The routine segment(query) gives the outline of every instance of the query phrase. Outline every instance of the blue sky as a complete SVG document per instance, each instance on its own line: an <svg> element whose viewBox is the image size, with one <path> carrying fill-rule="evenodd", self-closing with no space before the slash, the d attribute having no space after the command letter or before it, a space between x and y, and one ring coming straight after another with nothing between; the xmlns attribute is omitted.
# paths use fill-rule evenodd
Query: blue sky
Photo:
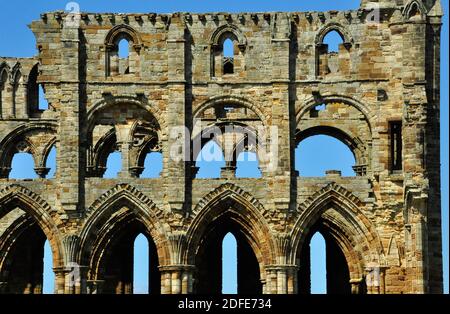
<svg viewBox="0 0 450 314"><path fill-rule="evenodd" d="M341 10L354 9L359 6L359 0L340 1L318 0L313 1L283 0L278 1L268 0L246 0L209 1L201 0L194 1L178 0L169 1L109 0L78 0L82 11L97 12L153 12L166 13L183 11L198 12L226 11L230 12L247 11L274 11ZM29 57L36 54L34 35L26 26L33 20L38 19L41 12L64 9L69 1L41 0L37 1L21 0L2 1L0 13L0 20L4 24L0 28L0 37L2 41L0 48L0 56ZM296 167L304 176L321 175L328 169L341 169L344 175L351 175L354 159L347 148L335 140L323 136L303 141L301 147L296 153ZM445 290L448 294L448 192L448 134L448 77L448 16L445 16L442 37L442 56L441 123L442 196L444 252L444 274ZM324 264L323 252L324 248L324 241L319 235L313 238L312 270L313 282L313 291L319 293L325 291L323 274ZM234 252L233 239L228 235L224 244L225 255L225 272L230 276L225 276L224 292L235 292L235 265L233 261ZM145 239L140 237L137 241L136 248L137 259L136 268L141 269L147 263L145 259ZM18 178L23 177L26 170L27 156L19 156L14 161L15 165L13 175ZM242 164L240 172L244 176L259 175L251 161L247 165ZM214 175L218 170L217 165L203 165L202 176ZM140 275L135 283L137 290L145 291L145 272L139 271ZM47 266L45 274L46 292L52 292L52 275ZM146 175L150 177L158 173L162 169L153 167ZM153 156L148 161L149 165L159 163L159 156ZM118 161L112 158L110 162L111 168L118 167ZM448 1L443 0L444 12L448 14ZM334 152L334 161L322 156L330 156L330 151ZM51 261L46 253L45 265L50 265ZM45 250L48 254L48 245Z"/></svg>

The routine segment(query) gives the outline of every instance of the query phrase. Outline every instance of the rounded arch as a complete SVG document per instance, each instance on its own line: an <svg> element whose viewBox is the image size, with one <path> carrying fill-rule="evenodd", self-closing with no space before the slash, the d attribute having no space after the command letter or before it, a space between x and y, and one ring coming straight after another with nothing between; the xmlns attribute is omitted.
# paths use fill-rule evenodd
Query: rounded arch
<svg viewBox="0 0 450 314"><path fill-rule="evenodd" d="M27 144L29 150L33 157L36 166L40 166L42 161L45 162L46 158L48 145L51 144L50 147L56 142L57 124L50 122L33 122L31 123L23 124L13 130L5 137L4 137L0 143L0 169L4 176L8 174L11 167L12 158L17 151L17 143L25 141ZM48 133L52 134L52 138L39 149L27 137L27 135L34 132L41 133Z"/></svg>
<svg viewBox="0 0 450 314"><path fill-rule="evenodd" d="M347 28L340 24L339 23L331 22L326 25L321 29L319 31L316 36L315 41L315 45L319 45L323 44L324 39L326 35L332 31L336 31L341 37L344 43L344 44L348 44L353 45L354 41L354 40Z"/></svg>
<svg viewBox="0 0 450 314"><path fill-rule="evenodd" d="M194 209L195 217L191 223L187 232L187 251L183 259L189 263L194 263L197 250L210 225L217 217L227 215L233 222L238 224L257 258L262 274L264 265L270 265L274 260L273 251L273 241L268 223L268 213L260 202L253 197L247 192L232 184L226 183L210 192L198 202Z"/></svg>
<svg viewBox="0 0 450 314"><path fill-rule="evenodd" d="M169 252L165 245L167 240L165 235L170 232L170 226L160 222L160 218L165 214L156 206L151 199L135 188L127 184L120 184L105 193L90 206L87 210L87 218L80 235L80 244L81 250L76 258L84 265L91 259L92 252L104 249L102 245L106 239L102 233L97 231L102 229L106 231L111 235L122 228L121 222L130 222L130 220L138 220L144 227L155 243L160 263L163 264L170 259ZM125 211L120 210L120 206L127 207ZM117 226L118 230L113 229Z"/></svg>
<svg viewBox="0 0 450 314"><path fill-rule="evenodd" d="M301 131L297 131L296 136L296 143L298 144L304 140L310 137L318 135L326 135L335 138L340 141L348 147L352 153L355 159L357 165L367 164L367 162L365 154L366 150L361 139L351 137L350 135L343 131L335 127L327 126L316 126Z"/></svg>
<svg viewBox="0 0 450 314"><path fill-rule="evenodd" d="M243 97L237 96L233 96L219 96L213 97L209 99L201 104L193 111L193 115L194 119L199 118L200 114L204 112L207 109L214 106L236 105L244 107L254 112L263 124L263 125L267 125L267 118L259 108L258 105L250 101Z"/></svg>
<svg viewBox="0 0 450 314"><path fill-rule="evenodd" d="M219 27L215 30L211 36L210 40L210 44L215 48L216 47L220 47L222 44L227 34L231 34L238 43L238 45L240 49L244 49L245 48L247 44L247 40L245 36L240 29L236 26L232 24L227 24Z"/></svg>
<svg viewBox="0 0 450 314"><path fill-rule="evenodd" d="M91 132L95 125L95 115L105 109L116 105L125 104L132 104L137 106L148 112L156 120L159 133L157 137L162 138L166 135L164 132L166 124L164 119L163 114L160 109L155 106L151 106L148 102L140 97L132 96L128 96L116 96L106 97L92 106L89 110L87 114L88 128L88 133Z"/></svg>
<svg viewBox="0 0 450 314"><path fill-rule="evenodd" d="M315 97L311 97L304 102L296 111L296 122L299 126L300 121L305 114L314 107L323 103L340 102L346 104L355 108L360 111L363 115L365 120L368 125L370 132L372 132L372 121L376 118L374 111L370 110L368 106L361 102L353 98L346 96L335 94L324 94L326 93L320 95L320 100Z"/></svg>
<svg viewBox="0 0 450 314"><path fill-rule="evenodd" d="M138 52L142 47L142 41L138 33L129 25L122 24L114 27L108 33L105 38L105 46L108 48L112 48L116 46L120 40L124 38L133 43L133 48Z"/></svg>
<svg viewBox="0 0 450 314"><path fill-rule="evenodd" d="M49 242L52 252L54 268L55 267L62 265L64 256L62 245L60 242L61 236L58 226L62 226L64 223L57 218L57 213L55 213L45 200L44 200L38 195L25 187L18 185L11 185L0 191L0 218L7 212L17 207L24 211L27 214L32 217L33 221L37 224L44 234Z"/></svg>
<svg viewBox="0 0 450 314"><path fill-rule="evenodd" d="M226 133L226 128L231 124L228 122L219 122L205 127L196 134L193 134L192 142L196 143L200 143L200 147L196 147L195 144L192 150L192 160L196 160L204 146L209 142L212 141L220 147L224 155L225 161L231 161L232 163L236 163L236 159L239 153L246 151L254 152L260 157L258 149L259 145L257 137L257 131L252 127L240 122L234 122L232 123L234 134L242 134L242 138L235 142L232 150L230 150L228 155L225 154L223 144L217 137ZM249 141L250 138L250 143L255 143L255 147L246 147L246 145ZM206 134L212 135L210 137L202 137Z"/></svg>
<svg viewBox="0 0 450 314"><path fill-rule="evenodd" d="M365 205L358 198L344 188L332 182L309 198L299 206L300 215L295 224L291 234L293 246L292 254L290 257L290 262L295 262L300 255L302 247L305 242L305 235L309 234L315 226L320 221L322 226L326 227L335 239L345 256L349 267L351 279L359 280L364 277L364 270L367 265L373 262L381 266L384 265L384 251L378 233L370 221L359 209Z"/></svg>

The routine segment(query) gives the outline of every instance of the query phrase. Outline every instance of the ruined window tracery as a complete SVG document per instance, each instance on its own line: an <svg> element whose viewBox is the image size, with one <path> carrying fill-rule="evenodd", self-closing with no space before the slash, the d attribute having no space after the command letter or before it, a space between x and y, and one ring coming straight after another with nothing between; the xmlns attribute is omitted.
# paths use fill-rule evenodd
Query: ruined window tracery
<svg viewBox="0 0 450 314"><path fill-rule="evenodd" d="M90 144L87 152L88 158L87 172L88 176L99 177L103 176L107 168L107 160L111 153L117 151L115 164L119 159L117 153L121 154L121 169L118 176L123 176L140 177L144 169L145 160L148 154L154 152L161 152L161 146L159 140L159 133L160 128L158 123L152 114L137 104L124 104L127 109L123 110L120 104L115 104L103 108L93 114L91 125L89 131L89 140Z"/></svg>
<svg viewBox="0 0 450 314"><path fill-rule="evenodd" d="M244 61L245 61L244 54L247 44L246 40L239 29L235 26L230 24L219 27L212 36L211 41L211 77L222 77L227 75L238 74L245 70L245 66Z"/></svg>
<svg viewBox="0 0 450 314"><path fill-rule="evenodd" d="M319 77L325 77L329 75L337 74L346 76L351 74L350 54L353 42L353 40L350 35L344 27L338 24L330 23L319 32L316 38L316 75Z"/></svg>
<svg viewBox="0 0 450 314"><path fill-rule="evenodd" d="M207 105L195 114L195 121L193 137L193 159L197 160L201 150L205 147L212 137L223 154L223 158L219 159L226 164L222 168L222 175L234 177L237 174L244 177L260 177L263 171L265 158L267 153L266 143L258 143L264 137L257 138L258 132L264 131L262 119L255 110L238 101L219 101L219 102ZM252 171L243 171L239 168L239 173L236 173L238 163L246 168L250 166ZM200 148L195 146L201 144Z"/></svg>
<svg viewBox="0 0 450 314"><path fill-rule="evenodd" d="M129 75L140 76L140 52L142 47L141 40L137 32L131 27L127 25L118 25L109 32L105 40L106 59L106 63L105 67L106 77Z"/></svg>

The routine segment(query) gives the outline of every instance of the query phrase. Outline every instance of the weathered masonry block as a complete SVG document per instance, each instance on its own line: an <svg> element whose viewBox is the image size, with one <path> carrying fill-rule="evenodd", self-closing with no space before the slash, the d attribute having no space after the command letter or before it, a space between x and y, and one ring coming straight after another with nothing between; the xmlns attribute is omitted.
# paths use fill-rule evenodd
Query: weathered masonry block
<svg viewBox="0 0 450 314"><path fill-rule="evenodd" d="M362 1L360 8L352 11L239 13L107 14L48 12L29 25L37 39L38 55L32 58L0 58L0 293L39 293L42 289L42 258L44 241L48 240L52 248L56 293L132 293L133 239L142 232L150 241L150 292L161 293L221 293L220 244L225 234L232 231L238 243L238 293L310 293L309 239L319 230L327 242L328 293L442 293L442 275L439 138L440 38L442 11L439 0ZM220 179L196 178L194 139L214 127L225 130L227 125L240 125L251 129L276 127L278 141L277 169L264 162L262 146L221 147L236 152L252 149L260 158L261 179L235 178L236 160L227 161ZM331 135L345 143L355 155L355 177L342 177L338 171L328 171L324 178L303 178L295 171L294 148L304 139L317 134ZM22 152L32 153L38 178L33 180L9 179L13 155ZM163 168L160 178L141 178L145 156L151 152L162 152ZM109 153L120 151L123 165L116 179L103 178ZM52 146L57 149L57 169L55 179L47 179L47 157ZM331 52L323 40L330 31L337 31L343 40L337 52ZM189 161L171 158L171 150L180 139L191 145L183 152ZM38 103L38 87L44 89L49 108L41 109ZM228 56L223 49L226 40L232 40L232 53ZM174 127L186 126L189 131L173 135ZM128 42L128 51L120 51L120 41ZM216 141L222 144L230 134L224 133Z"/></svg>

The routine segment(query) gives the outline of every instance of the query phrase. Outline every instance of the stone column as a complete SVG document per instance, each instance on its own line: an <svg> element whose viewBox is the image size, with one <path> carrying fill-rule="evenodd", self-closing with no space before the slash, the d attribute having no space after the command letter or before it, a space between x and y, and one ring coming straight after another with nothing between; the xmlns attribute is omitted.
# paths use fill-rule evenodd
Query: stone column
<svg viewBox="0 0 450 314"><path fill-rule="evenodd" d="M161 294L193 294L193 274L195 267L192 265L168 265L166 266L160 266L161 276Z"/></svg>
<svg viewBox="0 0 450 314"><path fill-rule="evenodd" d="M230 179L235 178L235 174L236 170L237 167L228 165L226 166L221 168L221 178Z"/></svg>
<svg viewBox="0 0 450 314"><path fill-rule="evenodd" d="M264 293L269 294L293 294L297 293L297 286L296 288L298 267L294 265L270 265L265 267L266 275L266 288L264 289Z"/></svg>
<svg viewBox="0 0 450 314"><path fill-rule="evenodd" d="M351 289L351 293L354 294L360 294L361 292L361 285L363 284L364 280L363 278L360 278L356 279L351 279L350 281Z"/></svg>
<svg viewBox="0 0 450 314"><path fill-rule="evenodd" d="M54 267L53 269L55 276L55 286L54 293L57 294L64 294L69 292L66 292L65 281L66 275L68 271L67 272L67 268L63 267Z"/></svg>
<svg viewBox="0 0 450 314"><path fill-rule="evenodd" d="M57 267L53 268L55 275L55 294L83 294L87 292L87 276L88 266L80 266L74 263L68 263L70 264L61 267Z"/></svg>
<svg viewBox="0 0 450 314"><path fill-rule="evenodd" d="M127 178L131 176L130 160L129 156L130 152L130 148L132 144L132 143L125 141L123 142L118 142L118 146L120 146L121 156L121 161L122 163L121 170L118 175L118 177L123 178Z"/></svg>

